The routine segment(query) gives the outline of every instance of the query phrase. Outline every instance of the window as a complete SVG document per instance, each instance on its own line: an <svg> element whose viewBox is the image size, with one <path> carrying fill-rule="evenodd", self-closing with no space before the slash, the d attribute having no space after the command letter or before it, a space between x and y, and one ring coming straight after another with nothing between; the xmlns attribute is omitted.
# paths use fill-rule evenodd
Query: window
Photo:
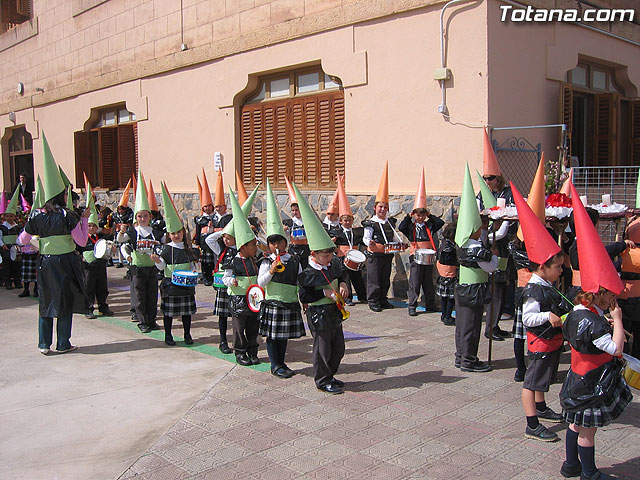
<svg viewBox="0 0 640 480"><path fill-rule="evenodd" d="M0 3L0 33L3 33L17 26L30 20L31 18L31 0L2 0Z"/></svg>
<svg viewBox="0 0 640 480"><path fill-rule="evenodd" d="M243 182L250 186L269 179L274 188L285 188L285 175L300 186L318 189L334 189L337 181L336 173L344 174L345 147L344 96L339 79L327 75L318 67L260 78L256 91L241 109L240 135L241 167Z"/></svg>
<svg viewBox="0 0 640 480"><path fill-rule="evenodd" d="M137 132L137 126L134 113L127 110L125 105L99 110L97 114L97 119L89 130L75 132L75 149L76 183L78 187L85 187L83 171L93 186L109 189L124 188L131 176L136 174L138 161Z"/></svg>

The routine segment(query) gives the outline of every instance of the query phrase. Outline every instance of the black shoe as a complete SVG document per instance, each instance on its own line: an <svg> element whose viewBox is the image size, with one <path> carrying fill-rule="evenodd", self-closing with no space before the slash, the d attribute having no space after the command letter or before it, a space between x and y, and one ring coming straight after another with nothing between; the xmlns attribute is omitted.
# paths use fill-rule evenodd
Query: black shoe
<svg viewBox="0 0 640 480"><path fill-rule="evenodd" d="M394 309L395 307L386 299L385 299L380 302L379 303L381 308L384 309Z"/></svg>
<svg viewBox="0 0 640 480"><path fill-rule="evenodd" d="M425 311L428 312L440 312L440 309L435 305L428 305L430 306L425 306Z"/></svg>
<svg viewBox="0 0 640 480"><path fill-rule="evenodd" d="M24 289L18 296L18 297L22 298L30 296L30 294L29 290Z"/></svg>
<svg viewBox="0 0 640 480"><path fill-rule="evenodd" d="M491 336L491 338L495 341L504 341L504 339L503 337L498 335L494 333ZM484 335L488 340L489 336L487 333L486 333Z"/></svg>
<svg viewBox="0 0 640 480"><path fill-rule="evenodd" d="M523 382L525 376L526 370L523 370L517 369L514 375L514 381L517 382Z"/></svg>
<svg viewBox="0 0 640 480"><path fill-rule="evenodd" d="M291 376L295 375L295 371L294 371L287 366L287 365L283 363L282 368L289 372L290 372Z"/></svg>
<svg viewBox="0 0 640 480"><path fill-rule="evenodd" d="M340 387L336 385L331 383L327 383L327 384L319 386L317 389L327 393L336 395L337 394L343 394L344 390Z"/></svg>
<svg viewBox="0 0 640 480"><path fill-rule="evenodd" d="M249 359L250 359L252 365L257 365L261 363L257 355L249 355Z"/></svg>
<svg viewBox="0 0 640 480"><path fill-rule="evenodd" d="M85 314L85 317L88 319L96 319L97 317L93 312L93 311L88 312L90 313Z"/></svg>
<svg viewBox="0 0 640 480"><path fill-rule="evenodd" d="M144 324L138 324L138 326L139 330L143 333L149 333L152 331L150 327Z"/></svg>
<svg viewBox="0 0 640 480"><path fill-rule="evenodd" d="M566 478L579 477L581 474L581 466L580 464L573 466L564 461L561 467L560 472L562 476Z"/></svg>
<svg viewBox="0 0 640 480"><path fill-rule="evenodd" d="M219 350L224 354L228 354L232 353L232 351L230 347L228 346L227 342L221 342L219 346Z"/></svg>
<svg viewBox="0 0 640 480"><path fill-rule="evenodd" d="M170 346L174 346L177 344L171 335L165 335L165 341L164 339L165 344L169 345Z"/></svg>
<svg viewBox="0 0 640 480"><path fill-rule="evenodd" d="M117 265L116 263L116 268L123 268L124 265L122 263L118 263Z"/></svg>
<svg viewBox="0 0 640 480"><path fill-rule="evenodd" d="M496 327L495 329L494 327L493 333L496 335L498 335L504 338L509 338L511 337L511 333L507 331L503 330L498 327Z"/></svg>
<svg viewBox="0 0 640 480"><path fill-rule="evenodd" d="M459 361L454 361L454 364L455 368L460 369L461 367L461 365Z"/></svg>
<svg viewBox="0 0 640 480"><path fill-rule="evenodd" d="M330 383L337 386L341 388L344 388L344 382L341 382L343 381L336 379L335 377L331 379Z"/></svg>
<svg viewBox="0 0 640 480"><path fill-rule="evenodd" d="M151 330L161 330L161 327L154 321L150 326Z"/></svg>
<svg viewBox="0 0 640 480"><path fill-rule="evenodd" d="M412 307L408 308L408 312L409 316L417 316L418 314L415 308L410 308Z"/></svg>
<svg viewBox="0 0 640 480"><path fill-rule="evenodd" d="M472 372L476 373L487 372L492 368L486 363L478 360L477 361L467 366L463 365L460 366L460 370L466 372Z"/></svg>
<svg viewBox="0 0 640 480"><path fill-rule="evenodd" d="M563 422L563 416L553 411L551 408L547 407L545 411L540 411L536 410L536 414L539 420L543 420L554 423L559 423Z"/></svg>
<svg viewBox="0 0 640 480"><path fill-rule="evenodd" d="M383 310L381 306L377 304L369 304L369 306L370 310L377 313L382 312L382 310Z"/></svg>
<svg viewBox="0 0 640 480"><path fill-rule="evenodd" d="M543 425L540 423L536 429L532 429L527 426L525 432L525 437L542 441L547 442L556 442L559 438L556 433L549 430Z"/></svg>
<svg viewBox="0 0 640 480"><path fill-rule="evenodd" d="M285 367L280 367L276 369L271 371L272 375L273 375L280 378L287 379L292 377L294 373L290 370L283 368Z"/></svg>
<svg viewBox="0 0 640 480"><path fill-rule="evenodd" d="M185 344L190 345L191 345L194 343L192 338L190 334L191 333L186 333L185 332L184 337Z"/></svg>
<svg viewBox="0 0 640 480"><path fill-rule="evenodd" d="M107 307L107 308L99 310L102 316L115 316L115 313L112 311Z"/></svg>
<svg viewBox="0 0 640 480"><path fill-rule="evenodd" d="M580 479L583 480L618 480L618 477L606 474L598 470L594 473L595 474L589 476L583 473L580 474Z"/></svg>
<svg viewBox="0 0 640 480"><path fill-rule="evenodd" d="M455 326L455 319L451 318L447 318L445 319L441 319L441 322L446 326Z"/></svg>
<svg viewBox="0 0 640 480"><path fill-rule="evenodd" d="M243 366L248 366L252 365L251 359L248 357L246 353L242 353L244 354L236 354L236 359L237 363Z"/></svg>

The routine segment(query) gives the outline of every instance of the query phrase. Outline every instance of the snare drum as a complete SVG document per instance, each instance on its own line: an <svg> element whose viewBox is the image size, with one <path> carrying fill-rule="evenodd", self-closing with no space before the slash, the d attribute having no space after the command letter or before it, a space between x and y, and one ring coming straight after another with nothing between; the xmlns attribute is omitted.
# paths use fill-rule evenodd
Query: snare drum
<svg viewBox="0 0 640 480"><path fill-rule="evenodd" d="M113 249L113 241L105 239L101 239L96 242L93 251L94 256L98 259L102 259L107 260L112 257Z"/></svg>
<svg viewBox="0 0 640 480"><path fill-rule="evenodd" d="M222 280L224 273L222 272L214 272L213 277L213 286L216 287L222 288L226 288L226 287Z"/></svg>
<svg viewBox="0 0 640 480"><path fill-rule="evenodd" d="M10 247L9 256L11 261L15 261L18 259L19 255L19 249L17 245L13 245Z"/></svg>
<svg viewBox="0 0 640 480"><path fill-rule="evenodd" d="M628 385L640 391L640 360L639 360L632 356L627 354L622 354L627 363L623 372L624 378Z"/></svg>
<svg viewBox="0 0 640 480"><path fill-rule="evenodd" d="M156 240L152 239L138 239L136 248L139 253L150 255L154 253L156 248L161 243Z"/></svg>
<svg viewBox="0 0 640 480"><path fill-rule="evenodd" d="M174 271L172 274L171 283L175 285L189 287L195 287L198 282L198 273L190 271Z"/></svg>
<svg viewBox="0 0 640 480"><path fill-rule="evenodd" d="M436 256L436 251L431 249L416 249L414 255L414 260L416 264L423 265L431 265L435 264Z"/></svg>
<svg viewBox="0 0 640 480"><path fill-rule="evenodd" d="M246 296L247 304L250 310L255 313L259 312L261 303L264 299L264 291L258 284L254 284L248 287Z"/></svg>
<svg viewBox="0 0 640 480"><path fill-rule="evenodd" d="M344 259L344 263L345 267L349 269L354 271L358 271L362 269L366 260L365 254L360 251L356 249L351 249L346 252Z"/></svg>
<svg viewBox="0 0 640 480"><path fill-rule="evenodd" d="M302 227L293 227L291 231L291 238L295 240L305 240L306 238L306 232L304 228Z"/></svg>
<svg viewBox="0 0 640 480"><path fill-rule="evenodd" d="M384 245L385 253L386 254L392 254L401 252L403 250L402 246L403 247L401 243L397 242L392 242Z"/></svg>

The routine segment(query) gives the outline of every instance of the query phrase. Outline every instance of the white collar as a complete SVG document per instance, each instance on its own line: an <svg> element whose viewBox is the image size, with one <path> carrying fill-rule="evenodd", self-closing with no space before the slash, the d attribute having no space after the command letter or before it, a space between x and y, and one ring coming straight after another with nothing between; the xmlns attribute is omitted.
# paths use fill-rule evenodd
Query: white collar
<svg viewBox="0 0 640 480"><path fill-rule="evenodd" d="M310 266L315 269L320 271L321 270L328 270L328 266L321 265L316 262L310 255L308 260L309 262L309 266Z"/></svg>
<svg viewBox="0 0 640 480"><path fill-rule="evenodd" d="M186 248L184 246L184 242L176 242L172 241L167 244L175 248L182 249Z"/></svg>
<svg viewBox="0 0 640 480"><path fill-rule="evenodd" d="M8 221L4 221L3 224L5 226L8 228L12 228L16 226L17 224L18 223L12 224L14 225L8 223Z"/></svg>
<svg viewBox="0 0 640 480"><path fill-rule="evenodd" d="M336 220L334 221L329 220L328 216L325 216L323 223L330 226L337 226L339 225L339 221Z"/></svg>
<svg viewBox="0 0 640 480"><path fill-rule="evenodd" d="M282 261L288 261L291 257L291 255L290 254L285 252L285 253L280 255L281 262ZM271 260L275 260L276 259L276 255L272 253L268 256Z"/></svg>
<svg viewBox="0 0 640 480"><path fill-rule="evenodd" d="M380 219L377 215L373 215L370 220L373 221L377 222L381 224L383 224L387 223L388 219L388 217L384 219Z"/></svg>
<svg viewBox="0 0 640 480"><path fill-rule="evenodd" d="M135 228L136 230L139 234L147 236L151 234L153 229L151 226L145 226L137 225Z"/></svg>
<svg viewBox="0 0 640 480"><path fill-rule="evenodd" d="M589 310L589 308L581 304L577 304L576 306L575 304L574 310ZM596 310L599 315L602 316L604 315L604 311L594 304L593 306Z"/></svg>
<svg viewBox="0 0 640 480"><path fill-rule="evenodd" d="M532 273L532 275L529 282L532 283L548 286L548 287L552 287L553 285L549 282L541 277L535 273Z"/></svg>
<svg viewBox="0 0 640 480"><path fill-rule="evenodd" d="M340 225L343 230L343 231L347 232L351 232L352 230L352 228L347 228L342 225Z"/></svg>
<svg viewBox="0 0 640 480"><path fill-rule="evenodd" d="M302 226L303 224L303 220L300 218L295 217L291 217L292 220L294 224L299 225L297 226Z"/></svg>

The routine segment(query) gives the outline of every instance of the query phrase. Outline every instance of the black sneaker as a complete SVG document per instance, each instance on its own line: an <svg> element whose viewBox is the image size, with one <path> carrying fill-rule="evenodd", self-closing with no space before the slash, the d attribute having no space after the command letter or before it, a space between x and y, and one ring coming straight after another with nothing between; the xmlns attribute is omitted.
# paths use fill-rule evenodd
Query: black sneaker
<svg viewBox="0 0 640 480"><path fill-rule="evenodd" d="M96 319L97 317L94 313L93 311L89 311L89 313L85 314L85 317L88 319Z"/></svg>
<svg viewBox="0 0 640 480"><path fill-rule="evenodd" d="M408 312L409 316L417 316L418 314L415 308L408 307Z"/></svg>
<svg viewBox="0 0 640 480"><path fill-rule="evenodd" d="M138 326L139 330L143 333L149 333L152 331L150 327L145 324L141 324L141 322Z"/></svg>
<svg viewBox="0 0 640 480"><path fill-rule="evenodd" d="M243 353L244 354L236 354L236 359L237 363L243 366L248 366L252 365L252 364L251 360L247 354Z"/></svg>
<svg viewBox="0 0 640 480"><path fill-rule="evenodd" d="M455 326L455 319L454 319L450 317L449 318L441 319L441 322L446 326Z"/></svg>
<svg viewBox="0 0 640 480"><path fill-rule="evenodd" d="M581 474L581 465L579 464L574 466L569 464L565 461L564 461L561 468L560 472L562 476L566 478L579 477Z"/></svg>
<svg viewBox="0 0 640 480"><path fill-rule="evenodd" d="M559 423L563 422L563 416L553 411L551 408L547 407L545 411L540 411L536 410L536 414L539 420L543 420L554 423Z"/></svg>
<svg viewBox="0 0 640 480"><path fill-rule="evenodd" d="M394 309L395 307L386 299L385 299L380 302L380 307L383 309Z"/></svg>
<svg viewBox="0 0 640 480"><path fill-rule="evenodd" d="M377 313L382 312L383 309L382 308L380 305L372 303L370 303L369 306L370 310Z"/></svg>
<svg viewBox="0 0 640 480"><path fill-rule="evenodd" d="M257 365L261 363L257 355L249 355L249 359L250 359L252 365Z"/></svg>
<svg viewBox="0 0 640 480"><path fill-rule="evenodd" d="M543 425L540 423L536 429L532 429L527 426L525 432L525 437L542 441L547 442L556 442L559 438L556 433L549 430Z"/></svg>
<svg viewBox="0 0 640 480"><path fill-rule="evenodd" d="M115 314L114 312L107 307L106 309L101 309L100 311L101 315L106 316L114 316Z"/></svg>
<svg viewBox="0 0 640 480"><path fill-rule="evenodd" d="M29 290L24 289L18 296L18 297L22 298L30 296L30 294Z"/></svg>
<svg viewBox="0 0 640 480"><path fill-rule="evenodd" d="M165 335L165 341L164 339L165 344L169 345L170 346L174 346L177 344L171 335Z"/></svg>
<svg viewBox="0 0 640 480"><path fill-rule="evenodd" d="M191 345L194 343L191 335L189 334L191 333L185 333L184 336L184 340L186 345Z"/></svg>
<svg viewBox="0 0 640 480"><path fill-rule="evenodd" d="M618 480L618 477L613 476L608 474L606 474L598 470L596 470L596 472L592 475L587 475L583 473L580 474L580 479L583 480Z"/></svg>
<svg viewBox="0 0 640 480"><path fill-rule="evenodd" d="M224 354L228 354L232 353L232 351L227 342L221 342L219 346L219 350Z"/></svg>
<svg viewBox="0 0 640 480"><path fill-rule="evenodd" d="M479 373L491 371L491 367L485 362L479 360L469 365L461 365L460 370L464 372L468 372Z"/></svg>
<svg viewBox="0 0 640 480"><path fill-rule="evenodd" d="M524 370L516 369L514 376L514 381L517 382L523 382L525 377L526 369Z"/></svg>

